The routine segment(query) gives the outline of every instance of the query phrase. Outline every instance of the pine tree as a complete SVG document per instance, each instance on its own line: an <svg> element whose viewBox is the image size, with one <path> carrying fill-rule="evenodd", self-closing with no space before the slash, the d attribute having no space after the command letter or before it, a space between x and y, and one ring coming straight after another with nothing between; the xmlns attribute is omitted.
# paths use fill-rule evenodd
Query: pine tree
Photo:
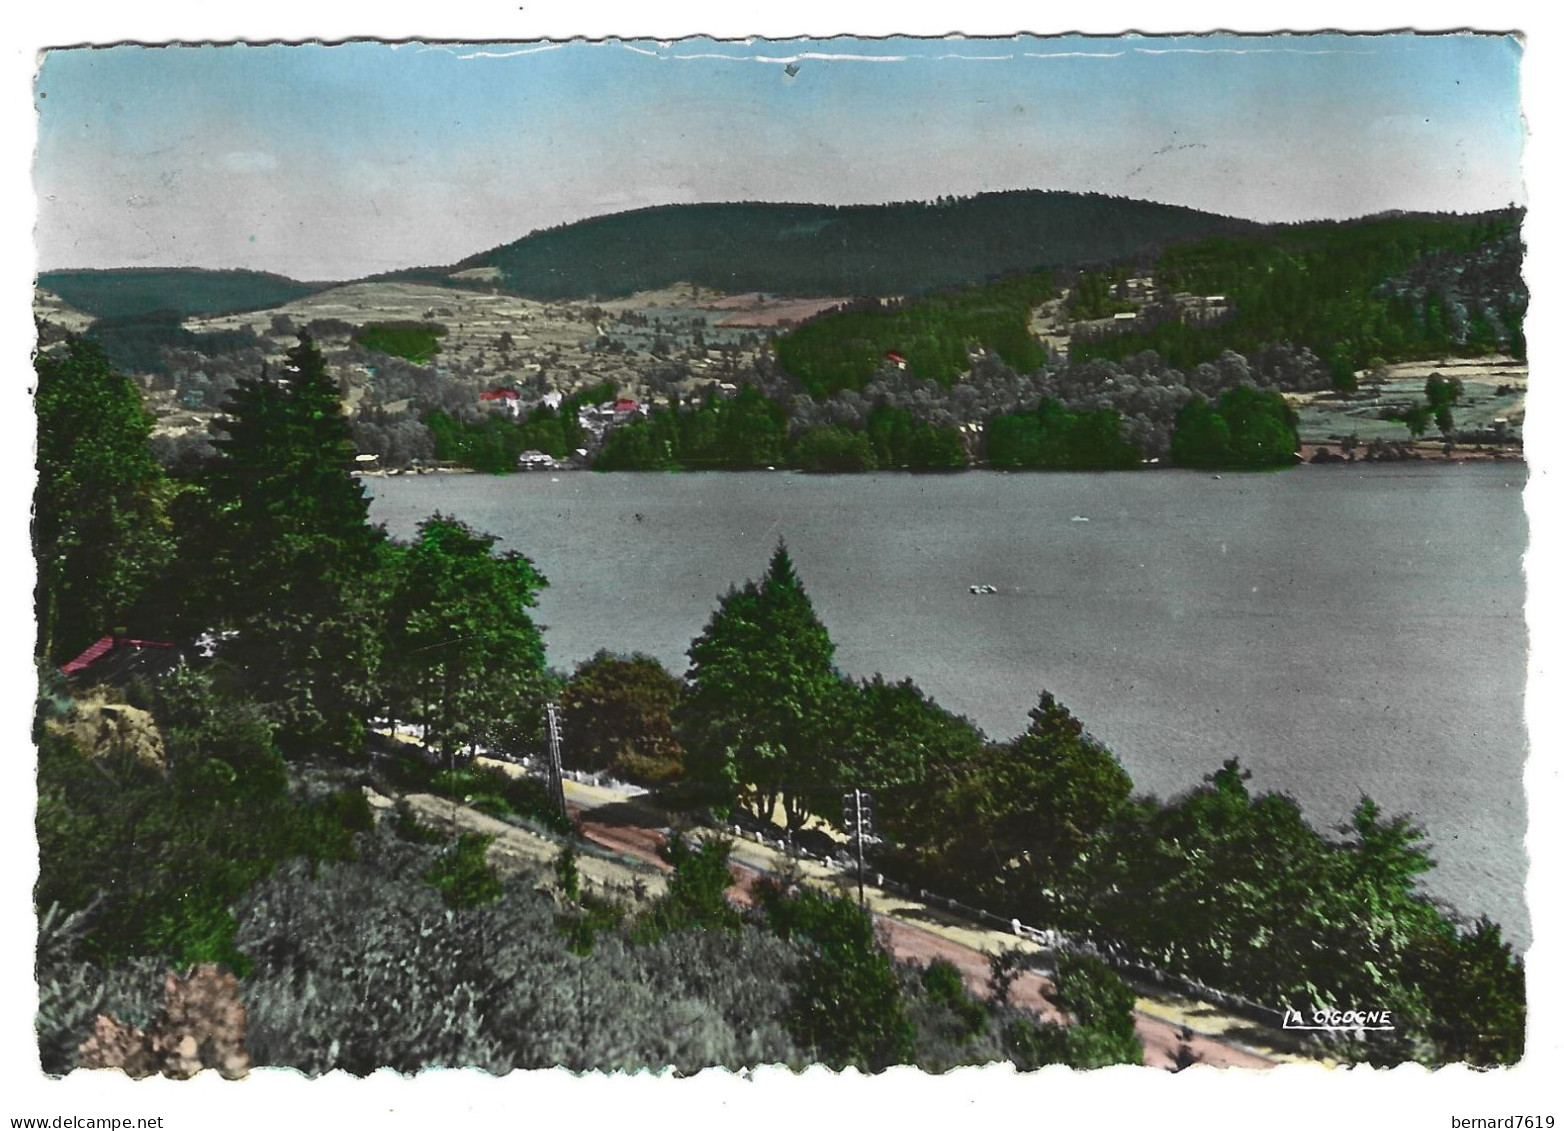
<svg viewBox="0 0 1564 1131"><path fill-rule="evenodd" d="M273 706L285 744L324 743L352 746L360 740L376 652L375 618L370 613L369 581L381 563L384 533L368 523L368 500L352 473L354 448L338 392L321 355L307 334L301 334L280 377L264 371L259 378L239 382L217 423L219 457L203 476L207 504L200 527L186 544L186 555L197 554L204 578L192 583L209 627L237 630L223 654L246 672L254 695Z"/></svg>
<svg viewBox="0 0 1564 1131"><path fill-rule="evenodd" d="M834 645L815 612L784 544L780 540L764 579L730 591L689 650L691 693L679 711L690 776L731 799L744 792L753 798L758 815L768 819L779 801L784 805L790 829L799 827L828 794L838 775L828 757L844 683L833 667Z"/></svg>

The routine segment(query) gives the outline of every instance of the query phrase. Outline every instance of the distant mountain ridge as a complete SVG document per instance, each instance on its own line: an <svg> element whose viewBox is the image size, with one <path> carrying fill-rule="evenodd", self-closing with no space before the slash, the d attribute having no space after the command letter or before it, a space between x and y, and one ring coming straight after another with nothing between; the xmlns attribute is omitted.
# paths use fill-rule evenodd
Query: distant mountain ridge
<svg viewBox="0 0 1564 1131"><path fill-rule="evenodd" d="M1041 267L1105 262L1152 250L1166 243L1200 236L1261 230L1264 225L1178 206L1092 194L1024 190L921 202L863 205L741 203L667 205L596 217L536 233L468 258L451 267L394 272L378 278L428 281L473 268L495 268L506 291L537 298L618 297L683 281L725 292L760 291L782 295L889 295L921 292Z"/></svg>
<svg viewBox="0 0 1564 1131"><path fill-rule="evenodd" d="M97 318L135 317L159 311L174 312L181 318L270 308L333 287L335 283L306 283L275 274L238 269L170 268L124 268L102 270L84 269L41 272L36 285L59 296L70 307Z"/></svg>
<svg viewBox="0 0 1564 1131"><path fill-rule="evenodd" d="M407 281L458 287L495 287L532 299L618 298L683 282L727 293L762 292L786 296L884 296L918 294L1042 267L1102 264L1139 256L1149 261L1166 245L1206 237L1262 234L1277 227L1168 204L1097 194L1020 190L925 202L855 205L740 203L663 205L595 217L533 233L446 266L416 267L372 275L356 282ZM67 305L96 318L138 318L157 312L185 317L267 309L337 286L334 282L303 282L276 274L238 269L121 268L46 271L38 275L37 286L57 294ZM454 277L480 267L495 278ZM1367 218L1322 223L1354 224Z"/></svg>

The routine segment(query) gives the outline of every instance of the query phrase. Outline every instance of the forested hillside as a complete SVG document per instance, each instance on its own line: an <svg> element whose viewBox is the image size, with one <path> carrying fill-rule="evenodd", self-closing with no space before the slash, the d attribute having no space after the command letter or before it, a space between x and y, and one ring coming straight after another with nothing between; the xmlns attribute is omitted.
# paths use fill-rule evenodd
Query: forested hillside
<svg viewBox="0 0 1564 1131"><path fill-rule="evenodd" d="M208 270L192 268L154 268L150 269L73 270L44 272L38 276L37 286L54 293L72 307L99 318L116 318L170 311L181 319L188 316L270 308L322 290L333 284L301 282L274 274L240 270Z"/></svg>
<svg viewBox="0 0 1564 1131"><path fill-rule="evenodd" d="M813 319L777 342L778 361L815 397L828 396L844 389L859 389L890 359L919 377L948 385L971 366L970 352L975 346L991 349L1018 371L1038 370L1049 360L1046 350L1028 331L1031 309L1053 295L1054 285L1046 271L903 302L885 304L875 301Z"/></svg>
<svg viewBox="0 0 1564 1131"><path fill-rule="evenodd" d="M670 205L599 217L540 232L462 261L451 270L496 267L507 290L538 298L620 296L684 281L729 292L761 291L786 295L895 295L920 292L1047 265L1093 262L1122 258L1176 240L1217 233L1243 233L1257 225L1186 208L1094 194L1018 191L923 202L845 206L755 203ZM392 277L427 277L425 270Z"/></svg>
<svg viewBox="0 0 1564 1131"><path fill-rule="evenodd" d="M1279 341L1308 348L1325 360L1338 387L1350 386L1353 373L1377 359L1389 361L1454 353L1505 352L1523 358L1526 350L1521 327L1527 296L1521 276L1520 212L1512 211L1473 217L1387 217L1348 223L1319 223L1277 228L1261 235L1210 238L1166 249L1157 260L1156 277L1165 294L1177 291L1222 296L1230 316L1213 325L1185 321L1171 304L1145 312L1135 325L1147 328L1072 344L1072 359L1125 359L1150 348L1179 369L1215 359L1226 349L1246 354Z"/></svg>

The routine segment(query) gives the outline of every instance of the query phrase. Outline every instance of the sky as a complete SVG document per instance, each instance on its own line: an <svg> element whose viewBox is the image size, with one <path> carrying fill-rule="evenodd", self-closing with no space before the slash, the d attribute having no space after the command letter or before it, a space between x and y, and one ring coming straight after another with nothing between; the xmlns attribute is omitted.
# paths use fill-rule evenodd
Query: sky
<svg viewBox="0 0 1564 1131"><path fill-rule="evenodd" d="M1390 209L1475 211L1522 201L1521 41L1505 35L1063 37L608 41L71 48L47 52L35 78L38 268L146 266L246 267L308 279L343 279L415 265L444 264L558 223L660 203L737 200L863 203L1024 188L1090 191L1149 199L1261 220L1343 218Z"/></svg>

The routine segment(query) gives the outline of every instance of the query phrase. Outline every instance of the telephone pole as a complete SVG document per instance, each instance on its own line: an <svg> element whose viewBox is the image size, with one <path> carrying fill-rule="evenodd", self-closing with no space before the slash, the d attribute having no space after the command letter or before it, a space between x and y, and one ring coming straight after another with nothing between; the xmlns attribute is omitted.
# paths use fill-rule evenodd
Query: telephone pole
<svg viewBox="0 0 1564 1131"><path fill-rule="evenodd" d="M569 819L563 788L561 746L561 726L559 720L559 709L556 703L549 701L546 705L548 732L548 775L551 798L565 821Z"/></svg>
<svg viewBox="0 0 1564 1131"><path fill-rule="evenodd" d="M866 908L864 885L865 864L864 859L864 844L866 839L873 839L873 796L866 791L855 788L852 792L843 794L844 823L855 844L857 864L859 901L861 908Z"/></svg>

